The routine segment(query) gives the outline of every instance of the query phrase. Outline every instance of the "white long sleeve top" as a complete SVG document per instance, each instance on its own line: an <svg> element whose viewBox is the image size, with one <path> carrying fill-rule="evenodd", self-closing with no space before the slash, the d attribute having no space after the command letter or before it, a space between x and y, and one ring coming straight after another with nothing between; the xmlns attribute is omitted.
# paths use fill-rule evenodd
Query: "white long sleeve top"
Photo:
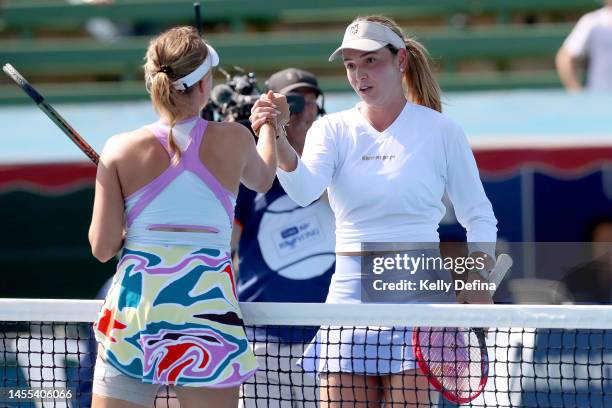
<svg viewBox="0 0 612 408"><path fill-rule="evenodd" d="M351 109L325 116L317 120L308 132L302 156L295 170L288 173L278 168L277 175L286 192L296 203L305 206L318 199L327 187L330 204L336 218L336 251L361 251L361 242L413 242L426 243L439 241L438 226L446 211L442 199L446 190L453 204L458 221L466 228L468 241L472 243L492 243L496 242L497 224L491 205L484 192L475 161L467 139L461 128L447 117L431 109L407 102L399 117L385 131L379 132L361 115L357 105ZM483 250L492 255L492 249L473 244L471 250Z"/></svg>

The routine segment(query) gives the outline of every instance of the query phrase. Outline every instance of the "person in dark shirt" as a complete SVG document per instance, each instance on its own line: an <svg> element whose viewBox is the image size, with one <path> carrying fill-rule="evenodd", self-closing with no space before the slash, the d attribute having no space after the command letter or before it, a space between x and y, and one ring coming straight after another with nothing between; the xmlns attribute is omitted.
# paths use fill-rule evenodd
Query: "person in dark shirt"
<svg viewBox="0 0 612 408"><path fill-rule="evenodd" d="M290 199L276 179L271 189L266 194L258 194L241 186L237 200L233 233L233 248L237 251L234 259L238 258L238 281L237 288L239 300L243 302L324 302L335 266L335 220L325 194L307 207L302 207ZM314 377L301 374L302 369L295 364L301 356L305 345L316 335L316 329L289 328L270 328L253 330L249 333L260 368L254 379L243 385L241 407L316 407L317 398ZM323 95L313 74L294 68L288 68L273 74L266 83L269 89L285 95L290 105L291 115L286 137L299 155L302 151L307 132L316 118L323 112L322 101Z"/></svg>

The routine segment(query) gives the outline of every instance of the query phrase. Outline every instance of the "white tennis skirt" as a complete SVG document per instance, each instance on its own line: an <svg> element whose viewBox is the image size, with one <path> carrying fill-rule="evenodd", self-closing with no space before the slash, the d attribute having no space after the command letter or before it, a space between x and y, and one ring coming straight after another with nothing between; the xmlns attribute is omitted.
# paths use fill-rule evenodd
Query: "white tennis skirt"
<svg viewBox="0 0 612 408"><path fill-rule="evenodd" d="M404 372L416 368L412 347L412 327L404 327L360 326L356 327L322 326L313 340L307 347L302 358L298 363L306 373L318 377L321 373L332 372L341 372L365 375L385 375ZM361 256L336 256L336 272L332 278L326 303L361 303ZM455 297L453 293L415 294L414 299L408 299L409 303L423 302L440 303L455 303ZM438 276L446 281L453 281L449 273L446 278L442 274Z"/></svg>

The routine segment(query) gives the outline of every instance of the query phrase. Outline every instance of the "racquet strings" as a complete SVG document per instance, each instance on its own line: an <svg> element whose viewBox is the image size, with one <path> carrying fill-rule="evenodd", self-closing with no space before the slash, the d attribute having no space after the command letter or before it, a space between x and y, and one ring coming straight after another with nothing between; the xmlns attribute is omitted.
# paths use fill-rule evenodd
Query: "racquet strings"
<svg viewBox="0 0 612 408"><path fill-rule="evenodd" d="M470 399L482 390L482 385L487 375L486 370L488 363L486 348L483 350L476 331L471 329L458 328L423 327L418 329L418 340L423 361L427 365L429 374L438 384L442 391L453 396L458 400Z"/></svg>

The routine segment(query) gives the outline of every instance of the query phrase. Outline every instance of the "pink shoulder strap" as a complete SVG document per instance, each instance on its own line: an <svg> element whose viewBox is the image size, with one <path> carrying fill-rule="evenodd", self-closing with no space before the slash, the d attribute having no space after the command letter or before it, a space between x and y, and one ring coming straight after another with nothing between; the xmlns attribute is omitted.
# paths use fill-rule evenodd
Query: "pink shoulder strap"
<svg viewBox="0 0 612 408"><path fill-rule="evenodd" d="M170 166L159 176L137 192L145 191L127 214L127 223L128 227L132 224L137 217L147 206L156 197L179 175L186 170L190 171L201 179L204 184L208 187L223 206L231 222L233 222L233 205L230 197L231 193L224 188L201 161L199 155L200 148L208 123L200 117L190 133L191 142L187 148L183 153L179 162L176 166ZM170 157L171 155L167 141L168 137L161 122L157 122L146 127L155 135Z"/></svg>
<svg viewBox="0 0 612 408"><path fill-rule="evenodd" d="M192 141L185 152L183 160L185 168L197 175L208 187L214 194L224 207L231 222L233 222L234 208L230 197L231 193L224 187L220 183L212 174L206 166L202 162L199 155L200 149L205 136L208 125L208 121L199 118L197 125L193 128L190 136Z"/></svg>

